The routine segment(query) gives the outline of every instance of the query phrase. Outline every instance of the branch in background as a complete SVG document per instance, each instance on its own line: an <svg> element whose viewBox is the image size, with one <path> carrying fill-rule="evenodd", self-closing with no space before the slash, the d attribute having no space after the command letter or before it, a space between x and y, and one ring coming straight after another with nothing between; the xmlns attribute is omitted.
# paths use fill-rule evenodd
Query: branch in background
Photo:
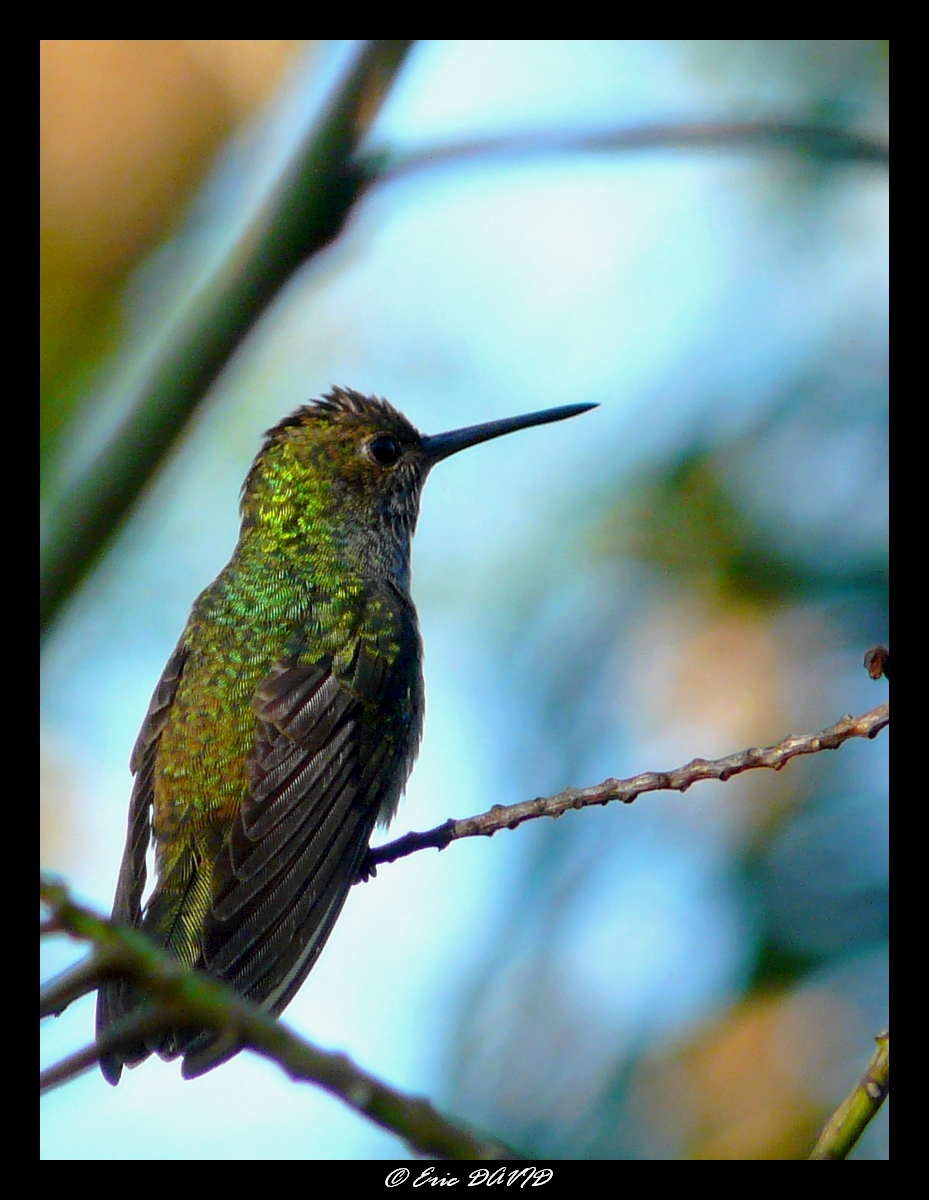
<svg viewBox="0 0 929 1200"><path fill-rule="evenodd" d="M468 837L490 836L502 829L516 829L522 822L542 817L557 817L570 810L617 801L631 804L642 793L665 790L685 792L694 782L710 779L723 782L748 770L763 768L780 770L791 758L837 748L851 738L873 738L889 724L889 704L883 704L859 717L845 716L835 724L815 734L789 736L776 745L760 749L754 747L715 761L698 758L672 772L646 772L624 780L610 779L589 788L568 788L558 794L508 806L494 805L488 812L462 820L451 819L429 831L409 834L368 852L362 868L361 879L371 878L380 863L391 862L425 848L444 849L453 841Z"/></svg>
<svg viewBox="0 0 929 1200"><path fill-rule="evenodd" d="M875 1038L877 1046L867 1070L858 1084L846 1098L826 1124L814 1149L810 1156L810 1160L828 1160L845 1159L880 1108L889 1093L889 1030L885 1030Z"/></svg>
<svg viewBox="0 0 929 1200"><path fill-rule="evenodd" d="M205 1027L278 1063L292 1079L314 1083L342 1099L351 1108L404 1139L414 1152L435 1157L458 1159L515 1159L514 1151L446 1119L426 1101L404 1095L359 1068L347 1056L323 1051L293 1033L269 1014L237 995L229 986L202 973L185 969L179 962L154 946L143 934L122 928L73 901L64 885L43 878L39 892L56 928L93 946L92 968L99 976L117 974L136 984L153 999L153 1008L116 1026L103 1049L136 1042L142 1021L147 1031L178 1023ZM92 1045L47 1070L41 1079L45 1091L89 1069L97 1060L102 1048Z"/></svg>
<svg viewBox="0 0 929 1200"><path fill-rule="evenodd" d="M260 315L297 268L336 238L366 185L355 159L411 46L411 41L379 40L366 44L320 121L309 130L272 195L196 297L111 441L66 494L54 497L43 540L41 564L41 630L46 634L69 596L73 593L179 436L202 398Z"/></svg>
<svg viewBox="0 0 929 1200"><path fill-rule="evenodd" d="M744 122L693 122L658 124L586 134L544 132L480 139L440 145L403 155L371 154L362 163L371 182L388 182L429 167L493 159L506 160L563 154L670 149L700 149L752 151L784 150L827 163L866 163L885 166L889 163L889 146L883 141L840 128L780 121L752 121Z"/></svg>
<svg viewBox="0 0 929 1200"><path fill-rule="evenodd" d="M40 989L40 1019L50 1016L60 1016L70 1004L95 990L108 973L99 953L92 958L82 962L52 979ZM71 932L54 920L43 924L41 931L42 935L53 933Z"/></svg>
<svg viewBox="0 0 929 1200"><path fill-rule="evenodd" d="M148 1010L134 1014L110 1029L93 1043L59 1061L40 1073L40 1095L50 1091L93 1068L103 1056L131 1045L135 1046L159 1035L171 1026L173 1019L168 1009Z"/></svg>

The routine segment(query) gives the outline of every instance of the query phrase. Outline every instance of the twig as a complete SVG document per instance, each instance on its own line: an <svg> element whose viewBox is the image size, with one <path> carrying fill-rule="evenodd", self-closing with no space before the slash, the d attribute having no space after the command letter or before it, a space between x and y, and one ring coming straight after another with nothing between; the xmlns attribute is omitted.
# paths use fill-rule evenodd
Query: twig
<svg viewBox="0 0 929 1200"><path fill-rule="evenodd" d="M722 782L745 771L762 768L779 770L794 757L837 748L852 738L873 738L889 724L889 704L883 704L859 717L848 715L817 734L789 736L774 746L748 749L717 760L696 759L671 772L646 772L621 781L611 777L600 784L585 788L568 788L554 795L507 806L495 805L485 813L461 820L450 819L441 825L421 833L410 833L385 845L369 851L362 868L361 880L374 876L378 865L394 861L425 848L445 849L451 842L467 837L490 836L502 829L515 829L525 821L543 817L557 817L570 810L617 801L630 804L642 793L664 790L684 792L694 783L710 779Z"/></svg>
<svg viewBox="0 0 929 1200"><path fill-rule="evenodd" d="M506 160L563 154L628 151L675 148L690 149L732 149L754 151L785 150L827 162L860 162L886 166L889 162L889 147L886 142L837 127L772 120L735 122L680 122L649 125L592 133L557 133L552 131L485 138L440 144L403 155L374 154L361 161L370 182L389 182L425 168L479 160Z"/></svg>
<svg viewBox="0 0 929 1200"><path fill-rule="evenodd" d="M225 984L200 972L186 970L179 962L152 945L143 934L117 926L73 901L65 885L45 879L40 881L40 896L61 930L94 946L95 969L120 974L143 990L152 999L152 1007L138 1018L146 1029L178 1024L214 1030L239 1046L250 1048L279 1064L293 1079L316 1083L382 1127L402 1137L416 1153L443 1158L468 1159L505 1159L517 1157L511 1149L444 1118L427 1100L410 1097L390 1087L357 1066L347 1056L323 1051L291 1032L276 1019L241 997ZM90 1068L109 1043L88 1047L49 1069L43 1077L47 1086L57 1086ZM140 1026L131 1021L112 1030L114 1044L138 1039Z"/></svg>
<svg viewBox="0 0 929 1200"><path fill-rule="evenodd" d="M856 1087L849 1094L826 1124L810 1156L810 1160L828 1160L845 1159L880 1108L889 1093L889 1029L881 1032L875 1039L877 1046L867 1070Z"/></svg>

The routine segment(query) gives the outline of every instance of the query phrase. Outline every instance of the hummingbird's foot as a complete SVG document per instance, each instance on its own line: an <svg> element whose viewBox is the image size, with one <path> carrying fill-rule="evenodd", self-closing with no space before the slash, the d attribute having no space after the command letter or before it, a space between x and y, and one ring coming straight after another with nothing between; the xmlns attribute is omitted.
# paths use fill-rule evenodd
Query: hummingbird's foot
<svg viewBox="0 0 929 1200"><path fill-rule="evenodd" d="M377 871L377 863L370 849L366 852L358 871L356 882L366 882L376 877Z"/></svg>

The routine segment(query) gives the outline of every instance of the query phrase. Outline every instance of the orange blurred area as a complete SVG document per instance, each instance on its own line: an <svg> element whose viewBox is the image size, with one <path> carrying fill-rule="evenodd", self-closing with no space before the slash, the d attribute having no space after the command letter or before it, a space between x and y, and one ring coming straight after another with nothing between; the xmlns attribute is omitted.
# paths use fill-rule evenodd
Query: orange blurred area
<svg viewBox="0 0 929 1200"><path fill-rule="evenodd" d="M291 40L52 40L40 42L40 146L41 354L44 433L52 432L61 416L61 395L72 377L106 350L119 335L114 300L132 265L161 239L190 195L211 168L216 151L234 127L250 117L275 90L302 43Z"/></svg>
<svg viewBox="0 0 929 1200"><path fill-rule="evenodd" d="M675 1142L686 1148L682 1157L713 1160L801 1159L807 1157L830 1108L817 1094L817 1084L842 1058L848 1034L846 1015L836 994L811 987L799 991L750 997L717 1024L664 1061L643 1070L640 1095L650 1120L664 1126Z"/></svg>
<svg viewBox="0 0 929 1200"><path fill-rule="evenodd" d="M628 703L630 725L639 741L652 746L657 762L684 762L693 757L719 758L746 747L769 745L794 730L814 728L824 709L820 673L822 656L834 641L834 632L809 608L785 606L781 610L740 597L707 595L698 576L693 592L681 587L669 588L623 635L622 642L632 648L619 656L613 698L618 715ZM726 784L725 800L713 805L694 804L690 798L670 800L678 819L690 824L725 823L733 837L746 844L772 836L794 808L805 802L806 791L793 772L788 787L772 772L751 772Z"/></svg>

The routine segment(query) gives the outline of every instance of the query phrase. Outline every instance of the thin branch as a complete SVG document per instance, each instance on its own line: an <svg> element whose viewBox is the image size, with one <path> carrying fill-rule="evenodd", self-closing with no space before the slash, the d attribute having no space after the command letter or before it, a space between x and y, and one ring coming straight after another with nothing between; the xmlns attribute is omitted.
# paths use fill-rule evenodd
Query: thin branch
<svg viewBox="0 0 929 1200"><path fill-rule="evenodd" d="M826 1124L810 1156L810 1160L828 1160L845 1159L858 1141L862 1133L881 1107L889 1092L889 1030L884 1030L875 1039L877 1046L868 1068L857 1085L849 1094Z"/></svg>
<svg viewBox="0 0 929 1200"><path fill-rule="evenodd" d="M236 994L228 985L200 972L186 970L179 962L154 946L142 933L120 927L73 901L65 885L45 879L40 881L40 896L63 932L93 945L96 970L118 973L144 991L153 1004L138 1020L162 1026L177 1023L213 1030L234 1045L249 1048L278 1063L292 1079L312 1082L337 1096L356 1111L405 1140L415 1152L441 1158L470 1159L505 1159L517 1157L511 1149L444 1118L427 1100L410 1097L390 1087L357 1066L347 1056L323 1051L293 1033L276 1019ZM88 1047L45 1072L46 1086L57 1086L90 1068L109 1043ZM128 1023L111 1031L116 1043L138 1036L138 1026Z"/></svg>
<svg viewBox="0 0 929 1200"><path fill-rule="evenodd" d="M568 788L554 795L507 806L495 805L485 813L461 820L451 819L429 831L409 834L368 852L363 866L361 879L371 878L379 864L394 861L425 848L445 849L453 841L469 837L490 836L502 829L515 829L525 821L543 817L557 817L570 810L617 801L630 804L642 793L665 790L684 792L693 784L705 780L725 781L748 770L763 768L778 770L795 757L836 749L851 738L873 738L889 724L889 704L883 704L859 717L845 716L835 724L815 734L789 736L777 744L766 748L751 748L717 760L696 759L670 772L647 772L622 780L611 778L598 785L585 788Z"/></svg>
<svg viewBox="0 0 929 1200"><path fill-rule="evenodd" d="M563 154L633 151L673 148L754 151L784 150L824 162L867 163L885 166L890 162L888 143L841 128L783 121L751 121L743 122L689 122L654 124L594 133L568 133L542 132L485 138L437 145L403 155L373 154L361 163L371 182L389 182L426 168L492 159L507 160Z"/></svg>

